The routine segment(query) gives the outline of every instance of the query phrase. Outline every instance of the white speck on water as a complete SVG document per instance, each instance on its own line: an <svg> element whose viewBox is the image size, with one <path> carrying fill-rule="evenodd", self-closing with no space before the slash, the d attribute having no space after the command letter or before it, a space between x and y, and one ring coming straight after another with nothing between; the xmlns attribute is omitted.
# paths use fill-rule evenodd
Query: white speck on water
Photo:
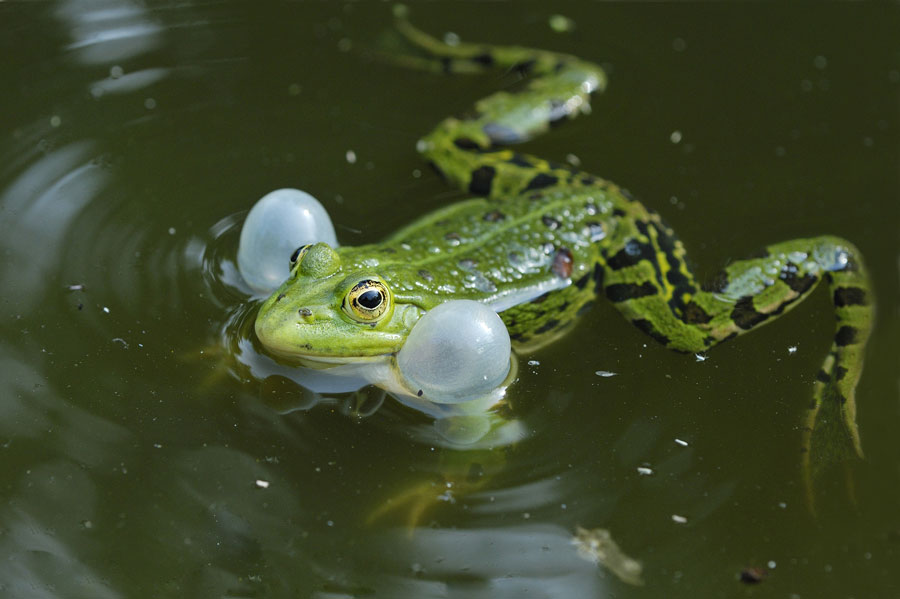
<svg viewBox="0 0 900 599"><path fill-rule="evenodd" d="M681 142L682 138L682 133L678 130L674 130L670 135L670 140L673 144L677 144Z"/></svg>
<svg viewBox="0 0 900 599"><path fill-rule="evenodd" d="M348 38L344 37L339 40L337 46L339 51L344 52L349 52L353 46L353 42Z"/></svg>
<svg viewBox="0 0 900 599"><path fill-rule="evenodd" d="M817 55L813 61L814 66L819 70L824 70L827 66L827 60L825 56Z"/></svg>
<svg viewBox="0 0 900 599"><path fill-rule="evenodd" d="M346 161L350 164L355 164L357 160L357 156L353 150L347 150L345 154L345 157Z"/></svg>
<svg viewBox="0 0 900 599"><path fill-rule="evenodd" d="M122 67L118 65L115 65L110 68L110 77L114 79L120 78L124 73L124 71Z"/></svg>
<svg viewBox="0 0 900 599"><path fill-rule="evenodd" d="M458 46L461 41L459 35L454 32L446 32L443 38L444 43L450 46Z"/></svg>
<svg viewBox="0 0 900 599"><path fill-rule="evenodd" d="M768 568L773 569L775 569L777 565L777 563L773 560L769 560L767 563Z"/></svg>
<svg viewBox="0 0 900 599"><path fill-rule="evenodd" d="M695 353L695 358L697 362L703 362L707 360L708 356L699 353Z"/></svg>
<svg viewBox="0 0 900 599"><path fill-rule="evenodd" d="M61 124L61 119L58 115L54 115L50 118L50 122L51 126L55 128L60 126Z"/></svg>
<svg viewBox="0 0 900 599"><path fill-rule="evenodd" d="M795 354L798 350L798 346L794 345L795 346L789 346L787 350L789 354L790 355L791 355Z"/></svg>
<svg viewBox="0 0 900 599"><path fill-rule="evenodd" d="M153 446L153 447L159 449L163 447L162 444L158 443L154 443Z"/></svg>
<svg viewBox="0 0 900 599"><path fill-rule="evenodd" d="M673 40L672 45L673 49L677 52L683 52L687 46L686 41L682 38L678 37Z"/></svg>
<svg viewBox="0 0 900 599"><path fill-rule="evenodd" d="M110 312L109 308L104 306L103 308L102 306L102 311L105 313L109 314Z"/></svg>
<svg viewBox="0 0 900 599"><path fill-rule="evenodd" d="M265 489L269 487L270 485L269 481L267 481L262 479L258 479L254 482L257 488Z"/></svg>
<svg viewBox="0 0 900 599"><path fill-rule="evenodd" d="M412 174L413 177L416 178L420 178L422 174L421 170L419 169L413 169Z"/></svg>
<svg viewBox="0 0 900 599"><path fill-rule="evenodd" d="M529 512L524 512L522 515L523 519L530 519L531 515Z"/></svg>
<svg viewBox="0 0 900 599"><path fill-rule="evenodd" d="M786 509L787 507L787 503L785 502L779 502L778 505L778 507L782 509Z"/></svg>
<svg viewBox="0 0 900 599"><path fill-rule="evenodd" d="M675 514L674 513L671 517L673 521L680 524L684 524L687 523L687 518L683 516Z"/></svg>
<svg viewBox="0 0 900 599"><path fill-rule="evenodd" d="M328 520L326 523L327 526L332 527L334 526L334 522L332 520Z"/></svg>
<svg viewBox="0 0 900 599"><path fill-rule="evenodd" d="M675 438L674 441L677 444L683 447L687 447L688 446L688 442L678 438Z"/></svg>
<svg viewBox="0 0 900 599"><path fill-rule="evenodd" d="M292 96L296 96L300 94L302 90L301 84L296 83L291 83L288 87L288 94Z"/></svg>
<svg viewBox="0 0 900 599"><path fill-rule="evenodd" d="M540 362L537 360L530 360L526 363L530 366L536 366L540 365Z"/></svg>
<svg viewBox="0 0 900 599"><path fill-rule="evenodd" d="M149 110L152 110L156 108L157 104L156 100L151 97L149 97L145 99L144 104L145 108Z"/></svg>
<svg viewBox="0 0 900 599"><path fill-rule="evenodd" d="M175 235L176 231L176 230L174 227L170 227L168 230L168 234L171 235Z"/></svg>
<svg viewBox="0 0 900 599"><path fill-rule="evenodd" d="M581 165L581 160L576 154L568 153L565 158L567 162L573 166L577 167Z"/></svg>
<svg viewBox="0 0 900 599"><path fill-rule="evenodd" d="M606 378L612 377L617 375L617 373L609 371L599 370L595 372L596 375L601 377Z"/></svg>
<svg viewBox="0 0 900 599"><path fill-rule="evenodd" d="M637 471L640 475L644 476L648 476L653 474L653 470L651 468L647 467L637 467Z"/></svg>

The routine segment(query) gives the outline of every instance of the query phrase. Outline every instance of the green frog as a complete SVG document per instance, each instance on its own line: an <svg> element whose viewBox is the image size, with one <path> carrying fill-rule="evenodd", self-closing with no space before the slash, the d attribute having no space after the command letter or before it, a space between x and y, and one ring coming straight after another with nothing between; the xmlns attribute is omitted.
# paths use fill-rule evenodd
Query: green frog
<svg viewBox="0 0 900 599"><path fill-rule="evenodd" d="M834 340L815 381L803 428L803 469L807 479L827 464L862 452L856 422L855 394L873 314L872 295L860 252L849 241L830 235L768 245L754 257L733 262L709 281L697 282L688 264L685 246L659 216L619 186L582 170L514 151L507 146L529 140L556 124L588 110L591 96L604 90L608 79L600 66L573 56L528 48L441 42L402 21L397 27L418 53L397 60L409 66L447 73L471 73L494 69L524 75L520 89L495 93L477 102L469 115L445 119L417 144L421 154L452 184L475 196L425 215L378 244L334 248L322 242L302 247L291 256L290 278L261 305L255 325L256 336L269 353L282 358L331 363L358 362L396 354L423 313L448 300L471 299L495 308L507 326L514 349L526 351L553 341L587 312L598 298L611 303L640 330L673 351L698 353L771 322L806 299L822 280L827 281L836 319Z"/></svg>

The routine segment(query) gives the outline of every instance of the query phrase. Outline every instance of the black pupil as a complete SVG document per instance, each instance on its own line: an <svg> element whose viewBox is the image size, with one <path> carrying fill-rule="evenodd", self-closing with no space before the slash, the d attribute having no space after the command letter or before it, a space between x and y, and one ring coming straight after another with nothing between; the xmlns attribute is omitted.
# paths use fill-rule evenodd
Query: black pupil
<svg viewBox="0 0 900 599"><path fill-rule="evenodd" d="M360 306L367 309L372 310L378 307L382 302L382 295L380 291L374 290L368 290L358 296L357 301Z"/></svg>
<svg viewBox="0 0 900 599"><path fill-rule="evenodd" d="M290 261L292 264L296 262L298 257L300 253L304 248L306 246L301 246L296 249L292 254L290 258Z"/></svg>

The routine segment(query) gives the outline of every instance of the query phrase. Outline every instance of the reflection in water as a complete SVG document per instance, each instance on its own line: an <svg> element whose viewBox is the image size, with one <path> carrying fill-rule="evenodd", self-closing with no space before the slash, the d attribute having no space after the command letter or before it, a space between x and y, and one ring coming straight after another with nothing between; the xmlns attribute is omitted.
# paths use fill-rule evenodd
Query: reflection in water
<svg viewBox="0 0 900 599"><path fill-rule="evenodd" d="M3 288L14 290L27 297L43 295L52 267L58 266L58 260L63 251L63 243L73 221L104 186L107 176L92 159L93 142L80 141L59 148L38 159L16 178L0 196L0 200L11 217L4 218L0 227L0 241L5 249L6 259L1 269Z"/></svg>
<svg viewBox="0 0 900 599"><path fill-rule="evenodd" d="M82 62L86 64L99 64L130 58L152 50L160 45L161 39L162 27L148 15L145 8L139 3L120 0L69 0L58 5L56 15L64 25L72 40L67 49Z"/></svg>
<svg viewBox="0 0 900 599"><path fill-rule="evenodd" d="M381 534L371 539L372 569L389 574L367 581L376 594L391 597L494 599L530 597L557 597L602 598L612 596L611 589L592 563L580 557L572 541L572 532L558 526L537 524L470 530L438 529L420 529L410 536L404 530Z"/></svg>

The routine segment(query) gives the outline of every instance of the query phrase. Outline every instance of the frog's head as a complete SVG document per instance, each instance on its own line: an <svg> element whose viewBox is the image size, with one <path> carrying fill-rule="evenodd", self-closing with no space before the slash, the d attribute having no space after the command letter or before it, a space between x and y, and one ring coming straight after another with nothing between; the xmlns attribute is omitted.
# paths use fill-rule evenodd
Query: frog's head
<svg viewBox="0 0 900 599"><path fill-rule="evenodd" d="M411 328L424 311L411 304L398 303L385 280L376 273L369 270L345 270L337 252L324 242L299 248L291 258L291 273L289 278L260 308L255 325L256 336L267 350L278 356L340 363L394 353L403 345Z"/></svg>

